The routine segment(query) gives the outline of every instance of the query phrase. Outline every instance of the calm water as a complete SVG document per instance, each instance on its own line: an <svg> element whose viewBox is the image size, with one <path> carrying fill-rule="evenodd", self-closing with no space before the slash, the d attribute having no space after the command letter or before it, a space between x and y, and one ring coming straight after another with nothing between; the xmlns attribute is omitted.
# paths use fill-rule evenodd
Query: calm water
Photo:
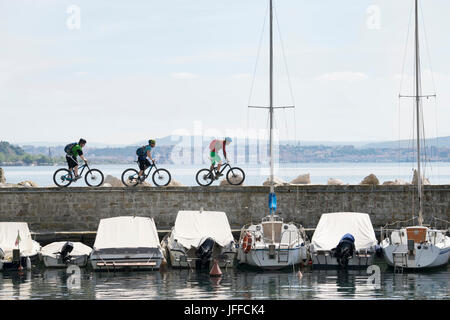
<svg viewBox="0 0 450 320"><path fill-rule="evenodd" d="M381 261L376 261L381 267L381 281L379 289L367 283L368 275L365 270L357 271L318 270L302 269L303 277L299 278L292 270L273 272L260 272L237 269L224 270L221 278L210 278L207 272L168 269L164 271L150 271L111 273L82 270L80 281L68 286L68 276L65 270L48 270L37 268L20 276L17 272L0 273L0 299L130 299L134 300L141 299L263 299L383 299L450 299L450 268L418 273L395 274Z"/></svg>
<svg viewBox="0 0 450 320"><path fill-rule="evenodd" d="M413 165L410 163L290 163L288 164L282 164L275 170L275 175L288 182L301 174L310 173L311 181L314 184L327 184L328 178L336 178L341 180L345 183L354 184L359 184L363 178L372 173L376 175L381 183L389 180L402 179L410 182L412 179L412 171ZM13 167L3 167L7 181L10 183L16 183L27 180L33 181L40 186L45 187L54 185L52 178L54 172L60 167L54 166L31 166L27 167L21 166ZM172 178L188 186L197 185L195 178L197 171L206 166L198 165L161 165L162 168L166 168L171 172ZM429 179L432 184L450 184L450 162L443 162L439 163L434 163L425 167L425 176ZM266 180L269 173L268 169L264 167L245 165L238 165L244 169L246 176L245 185L260 185ZM109 174L120 179L122 172L127 168L138 166L132 164L118 165L97 165L93 164L91 167L101 169L105 176ZM71 186L85 186L84 180L80 180ZM217 181L212 185L218 185Z"/></svg>

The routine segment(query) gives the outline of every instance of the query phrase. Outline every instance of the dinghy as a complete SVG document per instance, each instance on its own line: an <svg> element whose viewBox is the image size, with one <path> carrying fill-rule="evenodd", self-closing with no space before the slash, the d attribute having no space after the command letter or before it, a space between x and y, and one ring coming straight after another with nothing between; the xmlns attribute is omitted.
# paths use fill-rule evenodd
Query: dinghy
<svg viewBox="0 0 450 320"><path fill-rule="evenodd" d="M322 214L311 241L310 251L313 267L319 267L366 268L373 263L374 256L377 248L377 241L373 227L369 215L365 213L349 212L332 213Z"/></svg>
<svg viewBox="0 0 450 320"><path fill-rule="evenodd" d="M99 225L93 249L89 258L90 264L94 270L106 270L111 271L127 269L159 269L162 261L163 257L156 227L153 218L144 217L123 216L113 218L101 219Z"/></svg>
<svg viewBox="0 0 450 320"><path fill-rule="evenodd" d="M414 99L416 129L417 157L417 208L412 208L411 212L418 212L417 220L418 224L398 229L391 228L389 224L382 229L381 244L383 255L388 265L394 267L394 271L406 269L423 269L444 266L448 263L450 256L450 238L446 234L448 230L440 230L424 225L423 208L424 195L423 190L423 179L421 171L421 164L422 160L421 151L422 147L421 140L424 134L423 107L423 98L435 97L435 95L424 95L422 92L419 43L419 7L418 0L415 0L415 71L414 96L400 96ZM449 221L443 221L448 227ZM413 214L412 220L416 219Z"/></svg>
<svg viewBox="0 0 450 320"><path fill-rule="evenodd" d="M55 268L59 268L66 267L69 265L76 265L80 267L85 267L92 249L80 242L60 241L62 242L54 242L43 247L40 253L41 259L46 267Z"/></svg>
<svg viewBox="0 0 450 320"><path fill-rule="evenodd" d="M206 268L211 268L213 259L218 259L219 267L232 267L234 263L236 252L235 243L227 217L225 212L209 211L179 211L176 218L175 224L170 233L165 236L161 243L166 258L170 263L172 267L197 269Z"/></svg>
<svg viewBox="0 0 450 320"><path fill-rule="evenodd" d="M0 222L0 270L12 269L13 270L24 269L31 270L31 260L36 258L41 248L38 242L34 241L31 236L27 222Z"/></svg>

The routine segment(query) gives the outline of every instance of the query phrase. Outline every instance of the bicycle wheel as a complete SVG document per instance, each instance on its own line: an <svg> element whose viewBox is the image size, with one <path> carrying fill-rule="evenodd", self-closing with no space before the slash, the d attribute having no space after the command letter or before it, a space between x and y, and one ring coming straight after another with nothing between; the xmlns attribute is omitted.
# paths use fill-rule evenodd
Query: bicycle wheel
<svg viewBox="0 0 450 320"><path fill-rule="evenodd" d="M53 176L53 180L55 184L56 185L60 187L65 187L69 186L72 182L73 176L71 172L67 169L60 169L56 171Z"/></svg>
<svg viewBox="0 0 450 320"><path fill-rule="evenodd" d="M212 172L208 169L205 168L198 171L196 175L196 179L197 183L201 186L209 186L214 180Z"/></svg>
<svg viewBox="0 0 450 320"><path fill-rule="evenodd" d="M171 179L171 176L168 170L164 169L158 169L153 173L152 177L153 183L157 186L166 186L170 183Z"/></svg>
<svg viewBox="0 0 450 320"><path fill-rule="evenodd" d="M245 175L244 171L240 168L236 167L233 167L228 170L226 177L227 181L232 185L241 185L245 179Z"/></svg>
<svg viewBox="0 0 450 320"><path fill-rule="evenodd" d="M122 181L125 186L136 186L139 182L139 174L137 170L130 168L124 171L121 178Z"/></svg>
<svg viewBox="0 0 450 320"><path fill-rule="evenodd" d="M103 174L100 170L96 169L92 169L88 171L85 176L85 181L88 186L95 187L102 185L104 178Z"/></svg>

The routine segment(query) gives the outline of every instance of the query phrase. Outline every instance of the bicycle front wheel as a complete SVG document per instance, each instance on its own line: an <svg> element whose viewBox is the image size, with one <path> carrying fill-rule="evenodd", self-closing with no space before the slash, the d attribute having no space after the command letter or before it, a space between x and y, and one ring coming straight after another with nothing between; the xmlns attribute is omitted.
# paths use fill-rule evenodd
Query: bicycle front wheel
<svg viewBox="0 0 450 320"><path fill-rule="evenodd" d="M231 167L227 173L226 178L229 184L234 185L241 185L245 179L245 175L244 171L241 168L235 167L232 168Z"/></svg>
<svg viewBox="0 0 450 320"><path fill-rule="evenodd" d="M164 169L158 169L153 173L152 177L153 183L157 186L166 186L170 183L171 179L171 176L168 170Z"/></svg>
<svg viewBox="0 0 450 320"><path fill-rule="evenodd" d="M60 187L66 187L70 185L73 180L73 176L71 172L67 169L60 169L56 171L53 176L53 180L55 184L56 185Z"/></svg>
<svg viewBox="0 0 450 320"><path fill-rule="evenodd" d="M211 171L210 170L205 168L198 171L196 175L196 179L197 183L201 186L208 186L214 181L214 177Z"/></svg>
<svg viewBox="0 0 450 320"><path fill-rule="evenodd" d="M139 174L137 170L130 168L124 171L121 178L122 182L125 186L136 186L139 182Z"/></svg>
<svg viewBox="0 0 450 320"><path fill-rule="evenodd" d="M103 174L100 170L96 169L92 169L88 171L85 176L85 181L88 186L95 187L102 185L104 178Z"/></svg>

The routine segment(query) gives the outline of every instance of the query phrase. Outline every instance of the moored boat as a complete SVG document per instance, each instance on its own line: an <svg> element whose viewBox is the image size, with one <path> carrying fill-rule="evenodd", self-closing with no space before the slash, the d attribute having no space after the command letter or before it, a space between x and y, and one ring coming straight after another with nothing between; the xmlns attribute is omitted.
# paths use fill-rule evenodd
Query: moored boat
<svg viewBox="0 0 450 320"><path fill-rule="evenodd" d="M80 242L61 241L59 242L54 242L47 245L42 248L40 254L41 258L44 263L45 267L55 268L59 268L66 267L70 265L76 265L80 267L85 267L87 263L89 256L93 249L89 247Z"/></svg>
<svg viewBox="0 0 450 320"><path fill-rule="evenodd" d="M311 240L310 252L313 267L330 267L335 268L339 267L346 268L366 268L373 264L374 257L376 253L378 242L369 215L365 213L351 212L338 212L322 214Z"/></svg>
<svg viewBox="0 0 450 320"><path fill-rule="evenodd" d="M212 261L217 259L219 267L233 267L236 254L235 241L225 212L199 210L201 211L179 211L176 218L175 224L170 233L165 236L161 243L166 258L170 263L172 267L198 269L212 267Z"/></svg>
<svg viewBox="0 0 450 320"><path fill-rule="evenodd" d="M118 270L131 269L135 270L140 269L159 269L164 257L163 257L156 227L153 218L145 217L122 216L113 218L101 219L99 225L93 249L89 258L89 262L94 270Z"/></svg>

